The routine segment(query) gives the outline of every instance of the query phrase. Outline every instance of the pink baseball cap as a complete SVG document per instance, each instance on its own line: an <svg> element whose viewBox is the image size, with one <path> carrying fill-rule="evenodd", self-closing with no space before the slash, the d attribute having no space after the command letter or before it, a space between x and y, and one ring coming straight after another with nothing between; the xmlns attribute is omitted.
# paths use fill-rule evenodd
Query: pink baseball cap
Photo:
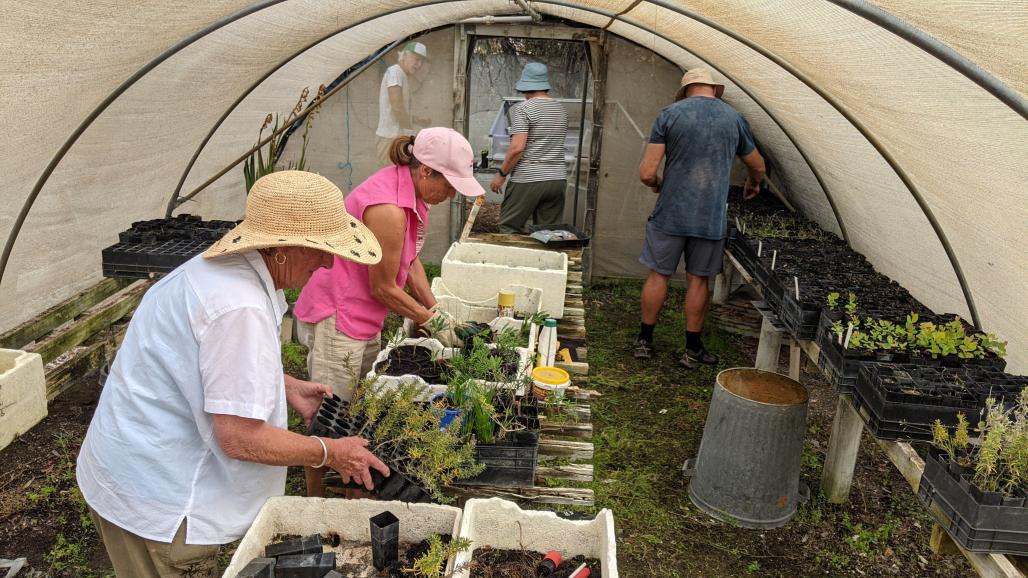
<svg viewBox="0 0 1028 578"><path fill-rule="evenodd" d="M423 164L444 175L447 181L461 194L470 197L482 196L485 192L482 186L473 176L474 153L468 141L457 131L444 127L433 127L420 130L414 140L413 155Z"/></svg>

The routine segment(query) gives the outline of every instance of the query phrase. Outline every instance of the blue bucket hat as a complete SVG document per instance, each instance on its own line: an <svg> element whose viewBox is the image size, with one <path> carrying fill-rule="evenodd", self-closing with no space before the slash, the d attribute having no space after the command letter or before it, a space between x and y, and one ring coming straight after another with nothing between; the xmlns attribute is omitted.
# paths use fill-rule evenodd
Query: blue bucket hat
<svg viewBox="0 0 1028 578"><path fill-rule="evenodd" d="M534 62L525 65L520 79L516 84L515 89L520 92L529 92L550 90L551 87L548 81L548 71L545 64Z"/></svg>

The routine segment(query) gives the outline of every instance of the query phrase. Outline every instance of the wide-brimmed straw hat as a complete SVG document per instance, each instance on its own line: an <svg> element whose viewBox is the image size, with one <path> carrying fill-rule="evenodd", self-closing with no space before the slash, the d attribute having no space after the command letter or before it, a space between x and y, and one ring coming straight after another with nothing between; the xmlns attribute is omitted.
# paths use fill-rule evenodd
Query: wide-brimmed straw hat
<svg viewBox="0 0 1028 578"><path fill-rule="evenodd" d="M375 264L380 261L382 252L378 241L368 229L346 212L343 194L331 181L317 174L301 171L280 171L266 175L255 182L247 197L245 217L242 222L203 253L207 259L256 249L285 246L306 247L320 250L362 264Z"/></svg>
<svg viewBox="0 0 1028 578"><path fill-rule="evenodd" d="M681 79L680 88L676 96L676 101L684 98L687 87L691 84L705 84L714 87L716 97L721 98L725 88L723 84L715 83L709 71L704 68L695 68L687 71Z"/></svg>

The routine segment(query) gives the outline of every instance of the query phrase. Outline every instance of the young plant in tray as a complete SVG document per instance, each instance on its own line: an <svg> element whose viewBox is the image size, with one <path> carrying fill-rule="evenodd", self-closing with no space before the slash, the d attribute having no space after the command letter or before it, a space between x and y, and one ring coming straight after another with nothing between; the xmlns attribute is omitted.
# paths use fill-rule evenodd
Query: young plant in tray
<svg viewBox="0 0 1028 578"><path fill-rule="evenodd" d="M475 464L474 440L461 443L458 428L453 426L443 429L439 427L440 413L434 408L420 401L424 396L424 388L414 383L403 383L388 389L374 389L370 383L363 381L358 385L349 413L360 426L351 434L368 439L370 450L385 461L392 468L398 468L407 476L414 479L437 501L447 501L440 489L456 480L471 477L481 473L483 466Z"/></svg>
<svg viewBox="0 0 1028 578"><path fill-rule="evenodd" d="M445 570L446 563L450 557L454 556L459 552L466 550L471 547L471 539L454 536L449 543L444 543L441 537L436 533L428 537L429 550L414 561L411 568L405 568L404 572L420 578L443 578Z"/></svg>

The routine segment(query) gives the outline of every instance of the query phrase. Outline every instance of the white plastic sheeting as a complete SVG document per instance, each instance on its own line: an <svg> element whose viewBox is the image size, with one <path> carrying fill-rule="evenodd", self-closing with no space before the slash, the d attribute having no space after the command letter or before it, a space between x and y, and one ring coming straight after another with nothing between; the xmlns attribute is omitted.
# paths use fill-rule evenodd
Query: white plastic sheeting
<svg viewBox="0 0 1028 578"><path fill-rule="evenodd" d="M685 68L706 63L732 77L724 98L748 116L760 142L779 163L779 180L796 206L829 229L836 228L823 192L794 146L739 85L761 101L807 154L835 201L852 244L933 309L969 313L951 262L927 216L882 153L906 174L948 241L985 328L1008 339L1011 370L1028 371L1028 122L1003 102L931 54L829 0L689 0L688 2L569 2L575 6L623 15L610 29ZM206 27L248 7L254 12L188 45L125 90L77 141L42 188L15 246L0 288L0 327L11 327L99 279L99 251L133 220L160 216L191 153L216 120L255 81L309 44L316 44L273 74L248 96L216 134L187 179L185 193L243 152L256 138L256 130L267 111L288 111L303 85L315 88L391 40L473 16L510 13L518 9L506 0L477 0L440 3L289 0L265 8L236 1L158 4L108 0L25 5L6 1L1 25L0 103L7 128L0 163L0 232L5 236L43 170L75 129L113 90L161 53ZM1024 97L1028 86L1028 1L877 0L873 4L936 39ZM238 217L242 206L241 172L235 169L184 209L207 217ZM597 248L606 238L637 238L638 216L613 211L620 192L600 188ZM601 27L611 19L587 11L534 1L537 11ZM432 78L448 85L453 54L441 54ZM620 94L608 94L608 100L654 99L621 82ZM748 45L704 23L705 18L754 45ZM611 78L610 93L618 93L617 78Z"/></svg>

